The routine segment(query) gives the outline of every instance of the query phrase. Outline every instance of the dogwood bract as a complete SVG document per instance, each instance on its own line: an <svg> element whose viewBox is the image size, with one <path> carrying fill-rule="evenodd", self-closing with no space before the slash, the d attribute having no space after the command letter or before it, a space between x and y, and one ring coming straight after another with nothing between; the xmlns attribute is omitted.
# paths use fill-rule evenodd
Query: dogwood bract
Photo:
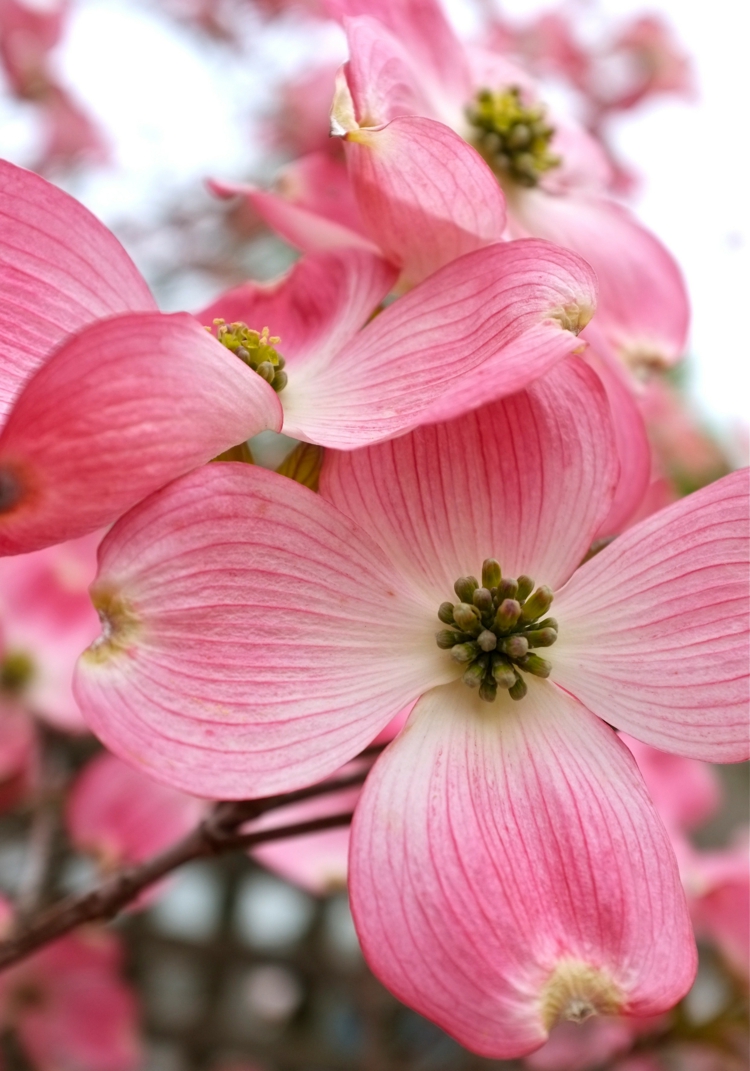
<svg viewBox="0 0 750 1071"><path fill-rule="evenodd" d="M358 752L406 705L419 699L405 728L370 773L355 814L350 861L354 917L369 964L394 993L479 1053L507 1058L539 1047L557 1018L582 1019L595 1012L652 1015L672 1005L689 987L696 964L690 924L672 850L631 756L602 719L669 750L716 759L741 759L746 752L746 575L747 473L732 475L635 527L577 570L615 492L617 463L605 393L590 368L573 358L521 393L451 421L363 450L330 454L323 467L320 496L276 474L243 465L211 465L171 484L122 518L105 539L92 595L103 620L103 635L79 662L75 691L89 724L111 749L165 782L214 797L262 795L299 787L331 773Z"/></svg>
<svg viewBox="0 0 750 1071"><path fill-rule="evenodd" d="M366 324L390 290L397 273L385 260L364 250L340 250L299 264L285 279L266 287L249 285L218 303L244 311L242 321L215 325L184 314L159 314L146 285L114 237L78 203L40 178L6 163L0 165L4 222L0 244L0 313L3 401L9 411L0 438L0 553L19 553L80 535L109 523L150 492L263 430L283 430L308 441L349 449L395 435L524 386L578 346L576 335L594 313L596 287L591 269L577 255L537 240L492 245L453 262Z"/></svg>

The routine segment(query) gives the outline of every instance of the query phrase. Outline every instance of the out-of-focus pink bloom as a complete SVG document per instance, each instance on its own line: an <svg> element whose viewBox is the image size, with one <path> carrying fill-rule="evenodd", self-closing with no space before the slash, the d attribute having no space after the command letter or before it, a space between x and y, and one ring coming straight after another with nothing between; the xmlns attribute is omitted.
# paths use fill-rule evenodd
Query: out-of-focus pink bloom
<svg viewBox="0 0 750 1071"><path fill-rule="evenodd" d="M376 763L363 789L352 830L350 885L357 929L371 967L393 992L478 1052L503 1058L539 1048L555 1020L601 1013L646 1016L662 1013L688 989L695 967L692 934L674 857L631 755L601 718L671 750L729 761L745 756L747 473L734 474L640 524L577 569L611 504L618 468L606 394L592 370L570 359L525 391L459 418L360 451L326 453L319 493L250 465L209 466L170 485L118 522L103 544L93 597L107 623L105 633L80 662L75 691L91 726L116 753L176 786L230 799L291 789L327 776L359 752L396 713L419 697L406 727ZM489 553L503 563L504 585L490 560L482 565L484 589L463 576ZM436 634L437 607L468 636ZM712 601L694 615L696 582ZM548 664L529 645L555 643ZM461 606L443 607L455 581ZM542 625L554 591L556 618Z"/></svg>
<svg viewBox="0 0 750 1071"><path fill-rule="evenodd" d="M543 123L533 80L499 55L467 48L455 36L435 0L420 3L391 0L374 7L365 0L336 0L334 7L345 24L351 56L340 79L332 114L333 131L344 138L350 176L366 227L388 258L405 268L407 278L414 271L412 242L420 243L423 258L437 261L448 249L434 249L428 232L441 212L443 230L452 221L454 244L457 228L476 243L496 240L487 230L501 218L499 207L486 214L485 184L492 171L477 157L468 156L463 138L477 145L493 167L507 198L509 233L514 236L537 235L577 251L594 266L602 290L596 323L598 344L632 367L675 362L683 353L688 319L688 304L682 276L667 250L624 209L605 196L608 168L596 144L582 131L556 121L537 136L530 129ZM517 150L508 138L538 139ZM519 125L519 133L498 133L506 122ZM415 212L408 192L417 189L420 204ZM411 230L406 225L407 213L412 213ZM515 108L521 120L508 118Z"/></svg>
<svg viewBox="0 0 750 1071"><path fill-rule="evenodd" d="M679 492L688 493L710 483L726 473L730 467L727 458L717 443L701 425L686 399L665 380L653 378L639 392L638 401L644 416L656 461L663 473L668 477Z"/></svg>
<svg viewBox="0 0 750 1071"><path fill-rule="evenodd" d="M623 733L622 738L634 755L651 795L668 830L672 833L681 835L700 827L718 810L721 802L721 788L716 774L710 766L703 762L658 750Z"/></svg>
<svg viewBox="0 0 750 1071"><path fill-rule="evenodd" d="M60 41L71 6L69 0L55 0L44 7L21 0L0 0L0 61L14 95L38 105L46 132L43 153L36 165L37 170L46 170L58 166L68 166L83 158L99 162L107 158L107 149L100 133L92 121L58 82L51 65L50 52Z"/></svg>
<svg viewBox="0 0 750 1071"><path fill-rule="evenodd" d="M32 173L0 161L3 224L0 242L0 329L3 339L0 361L0 416L6 420L0 436L0 550L5 554L29 551L81 535L104 525L154 489L261 430L281 428L281 410L276 392L256 373L216 341L192 316L159 314L147 286L114 236L74 199Z"/></svg>
<svg viewBox="0 0 750 1071"><path fill-rule="evenodd" d="M0 975L0 1025L14 1029L29 1061L37 1071L58 1071L74 1067L79 1071L135 1071L142 1063L135 998L120 976L122 961L121 947L113 934L92 927L80 930L49 945Z"/></svg>
<svg viewBox="0 0 750 1071"><path fill-rule="evenodd" d="M319 152L327 156L339 156L341 152L340 142L330 137L330 110L338 64L316 67L282 86L279 104L269 129L270 141L296 157Z"/></svg>
<svg viewBox="0 0 750 1071"><path fill-rule="evenodd" d="M72 842L79 850L92 853L105 871L146 859L163 850L193 829L206 811L206 802L163 785L112 755L104 753L91 760L76 780L67 801L66 825Z"/></svg>
<svg viewBox="0 0 750 1071"><path fill-rule="evenodd" d="M608 1061L629 1051L639 1037L657 1031L666 1024L664 1015L644 1019L600 1016L579 1024L564 1022L557 1025L552 1032L549 1041L524 1061L526 1066L534 1071L590 1071L609 1065Z"/></svg>
<svg viewBox="0 0 750 1071"><path fill-rule="evenodd" d="M302 836L285 838L260 845L250 853L260 863L286 880L318 896L323 896L346 888L350 827L342 826ZM270 812L261 819L248 825L247 832L258 830L279 828L353 810L360 795L360 788L348 788ZM352 763L342 769L342 775L354 769Z"/></svg>
<svg viewBox="0 0 750 1071"><path fill-rule="evenodd" d="M679 756L666 754L624 735L625 742L635 756L650 793L669 832L675 849L694 925L699 935L714 942L729 965L742 978L750 981L750 845L746 831L741 831L729 848L707 851L696 849L685 835L706 822L719 808L721 801L720 784L713 770L707 764Z"/></svg>
<svg viewBox="0 0 750 1071"><path fill-rule="evenodd" d="M4 693L0 687L0 706L10 703L20 705L28 712L42 718L58 729L76 732L84 730L85 726L72 693L73 670L81 645L92 642L99 630L98 619L88 596L88 587L96 573L96 550L100 535L91 536L11 559L0 559L0 678L4 671L7 678Z"/></svg>
<svg viewBox="0 0 750 1071"><path fill-rule="evenodd" d="M7 696L0 696L0 813L12 808L27 792L35 781L38 762L37 740L33 723L24 709L16 702L11 701Z"/></svg>
<svg viewBox="0 0 750 1071"><path fill-rule="evenodd" d="M577 30L577 20L570 12L561 9L542 13L521 26L496 15L485 32L489 47L512 56L537 75L562 79L577 96L578 111L587 129L598 141L613 168L610 183L613 190L624 193L631 192L637 177L618 157L610 143L608 127L612 118L651 98L665 94L694 95L695 89L690 60L675 40L668 26L656 15L637 16L615 33L608 33L604 39L584 40Z"/></svg>
<svg viewBox="0 0 750 1071"><path fill-rule="evenodd" d="M371 318L395 282L395 271L381 258L352 248L302 259L275 284L244 284L223 295L199 315L204 323L219 319L267 325L279 337L290 381L281 394L284 432L302 440L340 449L355 448L403 433L416 426L447 418L522 388L580 346L576 334L590 316L595 302L595 280L583 261L547 243L533 240L490 246L452 262Z"/></svg>
<svg viewBox="0 0 750 1071"><path fill-rule="evenodd" d="M714 942L730 967L747 984L750 980L750 846L747 829L738 834L735 844L723 850L686 852L681 862L681 869L694 924L698 935Z"/></svg>
<svg viewBox="0 0 750 1071"><path fill-rule="evenodd" d="M347 881L350 828L343 826L302 836L271 841L254 849L251 853L260 863L289 881L316 895L322 896L335 890L346 888ZM269 812L259 820L248 824L247 830L274 828L353 810L362 789L357 787L335 791L314 799ZM404 726L411 708L407 706L375 739L374 744L384 744L393 739ZM344 766L338 774L343 777L356 773L361 764L355 761Z"/></svg>

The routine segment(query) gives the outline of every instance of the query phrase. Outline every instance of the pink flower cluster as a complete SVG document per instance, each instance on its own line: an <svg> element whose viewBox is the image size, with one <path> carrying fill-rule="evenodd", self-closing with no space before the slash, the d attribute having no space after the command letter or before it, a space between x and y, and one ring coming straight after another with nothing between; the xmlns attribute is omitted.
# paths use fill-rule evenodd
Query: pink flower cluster
<svg viewBox="0 0 750 1071"><path fill-rule="evenodd" d="M88 608L65 637L81 651L72 690L86 723L112 753L86 769L69 804L70 836L107 865L144 858L191 826L206 799L241 799L293 791L335 774L376 738L391 740L357 798L347 861L355 925L369 965L391 991L478 1054L502 1059L541 1051L555 1023L630 1016L626 1037L673 1006L692 984L697 960L691 920L734 949L722 905L736 895L737 858L696 856L683 836L703 807L680 791L687 761L737 762L748 756L748 473L734 472L654 512L653 483L662 476L645 430L642 378L681 359L689 307L680 272L667 250L610 196L611 168L596 138L546 108L533 77L503 52L459 42L435 0L327 0L346 32L350 58L337 77L330 122L344 153L314 152L290 166L279 190L242 190L270 225L305 254L273 284L245 282L196 315L162 313L122 246L81 205L34 174L0 162L0 548L5 555L28 554L25 592L34 590L33 572L59 562L56 546L106 528L90 593L102 627L94 640ZM62 682L51 697L30 651L44 636L27 593L28 633L5 636L1 669L7 703L60 720L76 718ZM317 446L318 469L301 480L222 456L264 430ZM317 887L341 877L341 836L331 834L323 868L319 848L289 864L274 848L258 850L269 862ZM133 777L152 785L134 808ZM163 817L157 830L142 819L152 805Z"/></svg>

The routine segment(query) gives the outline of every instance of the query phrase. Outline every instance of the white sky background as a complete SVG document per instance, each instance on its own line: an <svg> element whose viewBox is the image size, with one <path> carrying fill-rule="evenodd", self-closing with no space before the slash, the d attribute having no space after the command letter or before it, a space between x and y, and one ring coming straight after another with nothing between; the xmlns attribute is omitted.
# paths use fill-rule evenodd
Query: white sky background
<svg viewBox="0 0 750 1071"><path fill-rule="evenodd" d="M242 60L221 44L210 44L169 22L149 0L79 0L58 60L65 81L98 120L114 145L114 167L88 172L71 190L108 223L136 211L147 218L156 198L164 190L194 189L206 176L241 177L263 162L265 150L248 121L252 107L273 101L273 76L300 68L306 59L343 56L343 42L334 26L322 32L298 32L300 16L259 32L257 52ZM750 392L750 350L747 321L750 304L750 217L748 213L747 122L750 10L741 0L656 0L601 0L599 7L605 15L635 15L647 10L665 14L697 66L700 100L694 105L669 100L631 113L621 124L618 143L626 160L644 174L643 189L636 206L641 217L669 246L686 274L693 304L693 393L718 427L733 428L747 421ZM33 129L23 108L0 103L0 153L23 163L34 150ZM505 14L522 16L551 5L531 0L504 0ZM470 24L460 0L448 0L455 21Z"/></svg>

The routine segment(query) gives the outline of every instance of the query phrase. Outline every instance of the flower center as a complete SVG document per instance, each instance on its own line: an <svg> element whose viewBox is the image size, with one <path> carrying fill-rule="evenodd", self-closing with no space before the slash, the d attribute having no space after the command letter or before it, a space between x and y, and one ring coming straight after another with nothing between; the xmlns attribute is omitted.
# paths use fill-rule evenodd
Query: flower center
<svg viewBox="0 0 750 1071"><path fill-rule="evenodd" d="M553 592L545 585L537 587L531 577L503 578L499 563L493 559L486 559L482 567L482 584L473 576L461 577L453 584L459 603L443 602L438 611L438 617L444 624L452 626L436 633L437 647L448 650L455 661L466 667L462 679L469 687L478 688L480 699L493 702L499 688L507 689L512 699L520 700L527 694L527 686L519 670L543 678L549 677L552 666L547 660L534 653L532 649L551 646L557 640L558 626L554 618L545 616L553 600Z"/></svg>
<svg viewBox="0 0 750 1071"><path fill-rule="evenodd" d="M466 110L467 119L474 129L473 144L498 176L509 178L525 186L536 186L543 173L560 165L561 159L549 152L549 144L555 132L545 119L545 107L540 104L524 104L518 86L498 91L481 89Z"/></svg>
<svg viewBox="0 0 750 1071"><path fill-rule="evenodd" d="M269 330L266 326L260 333L250 328L244 322L236 322L228 324L221 318L213 320L218 341L237 356L270 384L277 393L283 390L288 380L287 374L284 370L285 361L275 348L281 340L278 336L269 336Z"/></svg>
<svg viewBox="0 0 750 1071"><path fill-rule="evenodd" d="M0 661L0 691L8 695L19 695L34 676L34 664L29 655L22 651L10 651Z"/></svg>

